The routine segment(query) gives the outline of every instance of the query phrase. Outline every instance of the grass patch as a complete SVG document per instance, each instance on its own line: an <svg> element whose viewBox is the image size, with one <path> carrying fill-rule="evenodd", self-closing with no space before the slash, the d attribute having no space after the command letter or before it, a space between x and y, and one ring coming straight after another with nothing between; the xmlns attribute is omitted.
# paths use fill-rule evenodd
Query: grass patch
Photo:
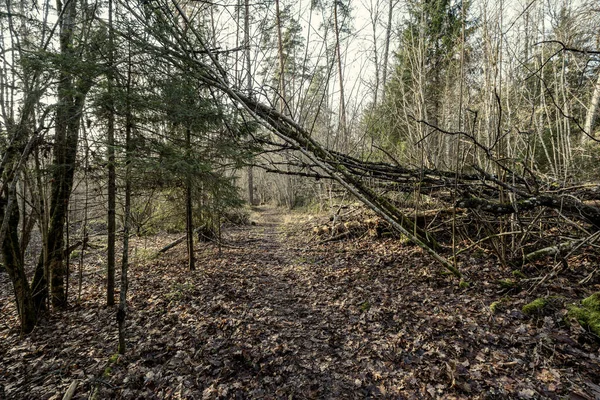
<svg viewBox="0 0 600 400"><path fill-rule="evenodd" d="M190 294L194 291L195 287L192 283L186 282L184 283L177 283L172 286L170 292L165 295L165 299L171 302L176 301L180 301Z"/></svg>

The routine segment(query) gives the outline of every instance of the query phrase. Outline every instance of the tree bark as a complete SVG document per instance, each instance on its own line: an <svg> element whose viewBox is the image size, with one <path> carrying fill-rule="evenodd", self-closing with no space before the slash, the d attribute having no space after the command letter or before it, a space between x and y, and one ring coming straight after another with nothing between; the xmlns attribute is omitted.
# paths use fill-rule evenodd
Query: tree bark
<svg viewBox="0 0 600 400"><path fill-rule="evenodd" d="M389 0L388 17L388 21L386 29L385 44L384 49L383 62L382 73L381 86L382 90L381 101L385 102L386 92L385 84L386 86L388 68L389 52L389 46L391 38L391 31L393 12L394 4L396 0Z"/></svg>
<svg viewBox="0 0 600 400"><path fill-rule="evenodd" d="M129 101L131 86L132 73L131 68L131 52L129 52L129 58L127 80L126 86L127 94L126 127L125 126L126 136L126 160L125 183L124 231L123 234L123 249L121 269L121 273L120 292L118 309L116 317L118 325L118 350L119 354L124 354L126 350L125 333L125 323L127 312L126 304L128 287L129 255L129 244L131 213L131 159L133 155L133 145L131 136L133 127L133 118L131 108Z"/></svg>
<svg viewBox="0 0 600 400"><path fill-rule="evenodd" d="M250 18L249 11L249 0L244 0L244 37L246 72L246 89L249 97L252 97L252 76L251 71L250 48L250 27L249 22ZM250 206L254 205L254 177L253 168L250 164L247 171L248 177L248 198Z"/></svg>
<svg viewBox="0 0 600 400"><path fill-rule="evenodd" d="M87 93L92 85L92 79L86 78L77 79L71 70L72 64L79 60L80 56L74 48L74 33L77 2L72 1L66 4L59 17L60 35L59 34L62 63L59 78L57 95L58 103L56 112L55 129L54 157L52 179L50 215L50 223L47 241L48 254L47 267L49 279L51 302L54 307L65 308L67 301L64 284L66 273L64 259L64 229L71 191L73 185L81 116Z"/></svg>
<svg viewBox="0 0 600 400"><path fill-rule="evenodd" d="M345 99L344 88L342 64L341 54L340 33L340 28L338 18L338 0L334 0L334 26L336 42L335 46L336 54L340 93L340 100L339 121L340 133L342 136L342 140L341 147L342 151L346 151L348 146L349 141L347 128Z"/></svg>
<svg viewBox="0 0 600 400"><path fill-rule="evenodd" d="M37 315L31 291L20 255L19 237L18 233L19 213L18 207L13 207L9 215L4 214L7 207L4 201L0 206L0 218L8 220L9 225L5 237L2 243L2 252L5 268L12 282L15 294L16 303L20 321L22 334L28 334L33 330L37 322ZM6 193L6 199L17 195L16 193Z"/></svg>
<svg viewBox="0 0 600 400"><path fill-rule="evenodd" d="M192 179L189 172L186 181L186 232L187 240L188 262L188 267L190 271L195 270L194 241L193 215L192 190ZM189 158L191 149L191 133L189 127L186 131L186 145Z"/></svg>
<svg viewBox="0 0 600 400"><path fill-rule="evenodd" d="M600 102L600 72L594 90L586 116L584 127L585 132L582 137L583 138L583 142L587 142L590 138L595 138L594 131L595 122Z"/></svg>
<svg viewBox="0 0 600 400"><path fill-rule="evenodd" d="M283 51L283 45L282 32L280 10L279 4L279 0L275 0L276 12L276 24L277 30L278 50L279 72L279 87L280 91L279 96L279 109L282 114L285 114L286 100L285 70L285 63Z"/></svg>
<svg viewBox="0 0 600 400"><path fill-rule="evenodd" d="M114 50L113 13L113 0L109 0L108 15L109 45L107 75L107 90L108 94L107 115L107 156L108 162L107 171L108 175L107 190L108 199L107 226L108 233L107 244L107 285L106 290L107 300L107 306L114 306L115 298L114 294L115 284L115 254L116 232L116 177L115 154L115 122L113 92L113 78Z"/></svg>

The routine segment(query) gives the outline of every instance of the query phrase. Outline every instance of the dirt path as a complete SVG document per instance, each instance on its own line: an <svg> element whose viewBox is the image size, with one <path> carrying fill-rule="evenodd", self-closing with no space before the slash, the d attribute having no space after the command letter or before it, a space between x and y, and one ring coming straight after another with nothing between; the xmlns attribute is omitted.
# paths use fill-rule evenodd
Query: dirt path
<svg viewBox="0 0 600 400"><path fill-rule="evenodd" d="M132 269L128 330L128 353L115 361L116 333L114 310L102 308L101 277L88 276L83 304L63 314L56 314L27 340L20 342L14 330L0 329L0 338L4 339L0 364L0 379L9 398L46 398L63 393L75 378L81 382L76 398L84 399L96 389L100 398L268 399L463 398L557 398L570 395L593 399L599 374L598 345L576 341L579 327L561 325L559 316L531 320L518 311L528 298L524 295L504 304L495 314L488 307L503 296L492 282L495 267L479 261L470 274L476 286L463 290L417 249L392 240L374 241L364 238L321 245L310 243L300 220L275 209L259 208L253 217L258 224L226 229L222 257L217 257L215 247L198 244L198 271L186 271L184 249L178 248L160 258L137 263Z"/></svg>

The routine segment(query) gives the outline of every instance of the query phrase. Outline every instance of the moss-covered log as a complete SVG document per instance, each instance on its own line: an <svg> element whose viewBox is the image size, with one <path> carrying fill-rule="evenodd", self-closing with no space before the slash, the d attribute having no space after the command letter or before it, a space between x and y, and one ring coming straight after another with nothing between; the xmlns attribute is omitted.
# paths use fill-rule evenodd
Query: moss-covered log
<svg viewBox="0 0 600 400"><path fill-rule="evenodd" d="M502 203L480 198L467 198L459 200L454 206L458 208L475 209L497 215L507 215L535 209L542 206L554 209L571 214L579 219L583 219L600 229L600 208L586 204L572 197L562 197L545 195L541 195L518 200L513 203Z"/></svg>

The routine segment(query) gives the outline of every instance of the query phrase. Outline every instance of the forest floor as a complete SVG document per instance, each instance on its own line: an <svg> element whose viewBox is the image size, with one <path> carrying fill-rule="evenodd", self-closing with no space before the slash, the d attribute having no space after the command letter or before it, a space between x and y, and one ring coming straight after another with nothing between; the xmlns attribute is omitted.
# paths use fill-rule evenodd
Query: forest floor
<svg viewBox="0 0 600 400"><path fill-rule="evenodd" d="M184 244L157 258L147 256L174 237L136 239L130 281L126 355L116 357L117 333L114 308L103 307L103 252L86 256L81 299L68 310L51 314L25 339L19 338L11 290L5 273L0 273L0 398L61 399L73 381L80 383L73 398L164 399L233 399L500 398L549 398L600 399L600 353L597 341L576 323L567 324L565 306L557 306L552 312L532 318L521 313L522 306L541 295L561 294L566 304L580 300L591 288L581 289L566 272L529 294L527 286L508 290L498 285L499 279L512 275L489 257L468 258L462 267L472 284L461 288L456 280L447 275L418 248L396 239L359 238L323 243L312 236L311 229L317 221L303 214L287 214L275 208L255 208L255 225L227 227L221 256L214 245L197 244L197 271L188 272ZM71 273L71 297L76 298L77 268Z"/></svg>

